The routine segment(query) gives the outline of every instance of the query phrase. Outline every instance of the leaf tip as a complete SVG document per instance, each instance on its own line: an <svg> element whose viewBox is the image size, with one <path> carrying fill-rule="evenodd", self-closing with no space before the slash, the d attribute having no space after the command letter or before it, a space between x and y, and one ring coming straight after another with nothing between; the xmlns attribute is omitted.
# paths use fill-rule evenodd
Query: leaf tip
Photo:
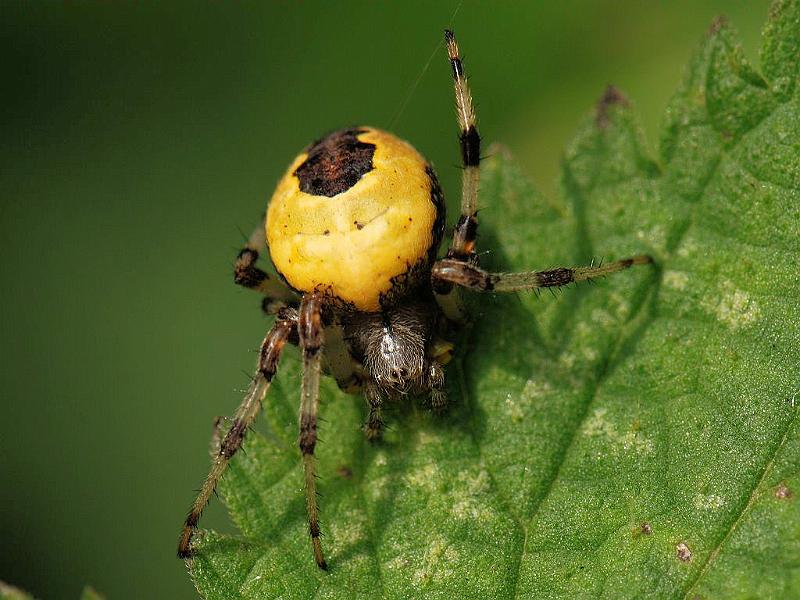
<svg viewBox="0 0 800 600"><path fill-rule="evenodd" d="M706 33L707 37L712 37L718 34L723 29L728 26L729 22L729 18L725 15L717 15L712 21Z"/></svg>
<svg viewBox="0 0 800 600"><path fill-rule="evenodd" d="M610 123L610 112L611 108L617 106L628 107L630 103L626 96L614 85L608 85L596 106L595 124L601 129L607 128Z"/></svg>

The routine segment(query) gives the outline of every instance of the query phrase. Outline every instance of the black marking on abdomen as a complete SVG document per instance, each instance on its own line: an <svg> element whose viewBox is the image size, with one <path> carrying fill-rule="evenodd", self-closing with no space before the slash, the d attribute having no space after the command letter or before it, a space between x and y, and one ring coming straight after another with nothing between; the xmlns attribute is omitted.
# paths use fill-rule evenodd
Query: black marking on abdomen
<svg viewBox="0 0 800 600"><path fill-rule="evenodd" d="M436 215L432 230L433 234L431 244L428 251L428 261L431 262L435 261L440 243L444 235L446 218L446 206L444 196L436 175L433 169L430 165L426 165L426 173L429 179L431 187L430 197L436 211ZM413 220L409 217L409 221Z"/></svg>
<svg viewBox="0 0 800 600"><path fill-rule="evenodd" d="M295 170L294 175L298 178L301 191L314 195L331 197L346 191L356 184L364 175L373 169L374 144L359 141L357 136L368 131L364 129L351 128L334 132L315 142L308 148L306 160Z"/></svg>

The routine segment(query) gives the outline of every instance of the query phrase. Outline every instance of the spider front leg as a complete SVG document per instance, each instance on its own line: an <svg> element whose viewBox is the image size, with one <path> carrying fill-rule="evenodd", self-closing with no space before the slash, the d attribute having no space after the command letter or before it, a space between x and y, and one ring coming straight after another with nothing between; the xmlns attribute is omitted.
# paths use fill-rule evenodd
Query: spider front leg
<svg viewBox="0 0 800 600"><path fill-rule="evenodd" d="M457 115L460 130L459 139L463 167L462 176L461 213L454 230L453 240L447 257L468 260L474 257L475 244L477 232L477 203L480 172L480 144L481 140L477 127L471 93L456 40L452 31L445 30L445 39L453 76Z"/></svg>
<svg viewBox="0 0 800 600"><path fill-rule="evenodd" d="M253 231L244 248L240 250L234 265L234 282L238 285L254 290L265 296L262 305L264 312L271 314L276 314L284 306L298 300L296 294L277 278L271 277L264 271L255 265L262 251L266 249L264 222Z"/></svg>
<svg viewBox="0 0 800 600"><path fill-rule="evenodd" d="M431 409L436 413L442 413L446 409L448 400L445 385L445 372L442 364L435 360L431 360L427 367L427 385L430 390L430 399Z"/></svg>
<svg viewBox="0 0 800 600"><path fill-rule="evenodd" d="M459 127L459 140L463 167L462 178L461 211L453 233L453 240L447 254L447 258L477 265L478 261L475 251L477 232L477 203L480 173L480 136L477 128L475 111L473 106L471 93L456 40L452 31L445 30L445 40L453 76L457 115ZM451 286L437 287L434 279L434 290L437 301L445 315L452 321L463 322L467 320L467 314L458 290Z"/></svg>
<svg viewBox="0 0 800 600"><path fill-rule="evenodd" d="M483 292L493 291L498 292L511 292L564 286L574 282L586 281L612 274L634 266L652 263L652 257L645 255L638 255L632 257L598 266L575 267L569 268L563 267L542 271L535 271L512 273L491 273L471 264L454 259L443 259L435 263L432 270L432 278L438 287L456 286Z"/></svg>
<svg viewBox="0 0 800 600"><path fill-rule="evenodd" d="M297 326L297 311L290 309L282 309L275 323L264 339L261 345L257 369L247 393L235 414L232 425L216 450L212 466L186 518L179 542L177 554L180 558L189 559L192 552L191 541L203 511L233 456L241 447L246 433L258 414L264 397L271 381L276 372L282 350ZM215 426L215 436L220 435Z"/></svg>
<svg viewBox="0 0 800 600"><path fill-rule="evenodd" d="M320 539L319 512L316 484L316 468L314 452L317 440L317 419L319 403L319 389L323 343L322 306L322 296L312 293L304 296L300 304L299 330L299 339L303 360L303 371L299 425L299 446L302 456L305 476L306 500L309 528L315 560L320 569L326 570L327 566L322 550Z"/></svg>

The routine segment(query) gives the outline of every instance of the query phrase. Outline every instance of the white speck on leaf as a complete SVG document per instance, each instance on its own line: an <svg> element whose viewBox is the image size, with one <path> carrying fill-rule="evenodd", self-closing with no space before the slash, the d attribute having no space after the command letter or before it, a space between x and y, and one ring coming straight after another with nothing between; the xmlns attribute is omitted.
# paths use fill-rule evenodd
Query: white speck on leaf
<svg viewBox="0 0 800 600"><path fill-rule="evenodd" d="M590 437L605 437L610 442L612 449L628 451L632 450L636 452L645 453L650 453L654 452L654 445L652 440L644 435L641 431L629 430L621 433L617 428L615 424L606 419L607 408L596 408L593 413L584 426L584 433Z"/></svg>
<svg viewBox="0 0 800 600"><path fill-rule="evenodd" d="M694 240L687 238L679 248L677 251L677 256L684 258L691 256L697 252L698 246Z"/></svg>
<svg viewBox="0 0 800 600"><path fill-rule="evenodd" d="M610 327L615 324L615 320L611 314L608 311L598 308L592 310L591 315L591 320L596 324Z"/></svg>
<svg viewBox="0 0 800 600"><path fill-rule="evenodd" d="M385 494L387 490L387 484L389 480L389 476L381 476L373 479L370 485L367 489L370 495L374 501L380 500Z"/></svg>
<svg viewBox="0 0 800 600"><path fill-rule="evenodd" d="M660 225L655 225L648 230L649 231L639 230L635 233L638 240L648 243L651 247L663 251L666 247L666 232L664 227Z"/></svg>
<svg viewBox="0 0 800 600"><path fill-rule="evenodd" d="M441 476L437 464L430 463L411 472L407 477L409 484L415 487L422 488L430 492L435 491Z"/></svg>
<svg viewBox="0 0 800 600"><path fill-rule="evenodd" d="M517 423L521 422L524 417L524 413L521 406L519 402L516 401L510 393L506 397L505 402L506 410L506 414L511 418L512 422Z"/></svg>
<svg viewBox="0 0 800 600"><path fill-rule="evenodd" d="M532 379L527 380L521 396L527 400L536 400L548 394L552 391L551 385L545 381L539 381Z"/></svg>
<svg viewBox="0 0 800 600"><path fill-rule="evenodd" d="M563 365L565 368L570 369L575 365L576 358L574 354L568 352L564 352L559 358L559 363Z"/></svg>
<svg viewBox="0 0 800 600"><path fill-rule="evenodd" d="M724 323L734 330L751 324L761 317L761 309L754 299L746 292L736 288L732 281L723 280L714 296L704 298L701 303L703 308L714 315L718 320Z"/></svg>
<svg viewBox="0 0 800 600"><path fill-rule="evenodd" d="M436 440L436 436L433 435L428 432L424 431L420 431L418 435L418 440L417 445L418 449L423 447L427 445Z"/></svg>
<svg viewBox="0 0 800 600"><path fill-rule="evenodd" d="M703 510L712 510L724 507L727 503L724 498L716 494L711 494L707 495L703 494L696 494L693 500L693 503L696 509Z"/></svg>
<svg viewBox="0 0 800 600"><path fill-rule="evenodd" d="M344 518L340 520L332 521L329 525L331 536L337 546L346 548L366 539L366 518L364 514L360 512L351 510L346 512Z"/></svg>
<svg viewBox="0 0 800 600"><path fill-rule="evenodd" d="M454 574L451 565L458 559L458 554L453 548L449 547L447 542L443 538L438 537L431 542L426 551L423 560L423 565L412 574L412 582L417 585L426 584L432 580L446 580Z"/></svg>
<svg viewBox="0 0 800 600"><path fill-rule="evenodd" d="M526 413L526 410L547 395L552 392L552 387L548 382L531 379L528 379L519 397L515 397L511 394L507 394L505 401L506 414L511 418L512 422L517 423L523 419Z"/></svg>
<svg viewBox="0 0 800 600"><path fill-rule="evenodd" d="M587 346L583 350L583 356L587 361L592 362L596 360L598 356L597 351L592 348Z"/></svg>
<svg viewBox="0 0 800 600"><path fill-rule="evenodd" d="M687 273L682 271L668 270L664 272L663 280L666 287L680 291L684 291L688 287L689 277Z"/></svg>

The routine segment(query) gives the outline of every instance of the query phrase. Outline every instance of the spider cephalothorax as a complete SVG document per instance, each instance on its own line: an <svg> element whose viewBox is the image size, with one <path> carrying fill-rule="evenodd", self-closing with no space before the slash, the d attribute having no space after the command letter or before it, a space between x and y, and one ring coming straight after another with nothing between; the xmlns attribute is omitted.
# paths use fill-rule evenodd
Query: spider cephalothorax
<svg viewBox="0 0 800 600"><path fill-rule="evenodd" d="M452 346L445 337L468 318L461 302L461 290L505 292L549 288L606 275L652 260L644 254L599 266L554 269L516 273L491 273L480 269L476 246L480 142L471 96L454 36L447 30L445 37L454 80L463 170L461 210L446 257L436 260L443 234L445 218L444 199L432 167L411 145L386 132L365 126L336 131L313 143L295 159L277 186L268 207L265 227L259 227L239 254L235 269L235 282L264 294L263 309L277 318L262 343L257 369L249 390L219 446L211 470L185 522L178 548L179 557L190 558L192 536L201 514L232 456L238 451L259 410L286 342L300 346L303 364L299 425L299 446L304 466L308 520L315 560L322 569L327 568L320 541L314 452L316 448L320 374L324 372L334 377L342 389L363 394L369 407L365 430L368 440L379 440L383 428L382 405L387 400L420 395L436 410L446 406L444 366L450 358ZM280 279L270 277L255 264L266 245Z"/></svg>

